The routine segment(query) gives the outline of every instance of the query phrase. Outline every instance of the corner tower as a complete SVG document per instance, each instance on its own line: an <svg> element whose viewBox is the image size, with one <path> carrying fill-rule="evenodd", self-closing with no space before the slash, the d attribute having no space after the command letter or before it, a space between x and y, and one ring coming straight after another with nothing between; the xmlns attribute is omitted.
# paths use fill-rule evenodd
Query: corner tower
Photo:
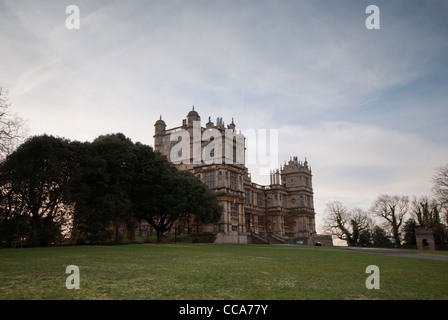
<svg viewBox="0 0 448 320"><path fill-rule="evenodd" d="M187 115L187 125L189 126L193 126L193 122L196 121L200 121L201 119L197 111L194 110L194 106L193 104L192 109Z"/></svg>
<svg viewBox="0 0 448 320"><path fill-rule="evenodd" d="M156 151L161 151L161 150L163 147L163 139L166 133L166 123L162 120L162 116L160 116L160 119L156 121L154 127L155 125L154 145L155 152Z"/></svg>
<svg viewBox="0 0 448 320"><path fill-rule="evenodd" d="M298 161L298 157L292 157L289 162L282 167L281 172L281 184L293 193L295 197L291 198L297 202L296 206L307 211L314 212L313 190L312 185L312 176L311 167L309 167L306 158L304 162Z"/></svg>

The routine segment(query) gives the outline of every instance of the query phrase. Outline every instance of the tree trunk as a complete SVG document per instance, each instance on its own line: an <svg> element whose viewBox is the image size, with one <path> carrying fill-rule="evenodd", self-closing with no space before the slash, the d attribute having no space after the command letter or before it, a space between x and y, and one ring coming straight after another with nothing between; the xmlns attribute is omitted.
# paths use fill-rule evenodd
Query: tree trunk
<svg viewBox="0 0 448 320"><path fill-rule="evenodd" d="M157 234L157 243L160 244L164 238L163 232L159 230L156 230Z"/></svg>
<svg viewBox="0 0 448 320"><path fill-rule="evenodd" d="M120 241L119 225L117 224L115 224L115 243L119 243Z"/></svg>
<svg viewBox="0 0 448 320"><path fill-rule="evenodd" d="M394 226L393 230L395 245L397 248L401 246L400 234L399 233L398 228L397 228Z"/></svg>
<svg viewBox="0 0 448 320"><path fill-rule="evenodd" d="M135 224L131 222L130 221L127 225L127 240L130 241L135 241Z"/></svg>
<svg viewBox="0 0 448 320"><path fill-rule="evenodd" d="M32 232L31 237L32 235L31 244L30 242L31 246L33 246L38 247L39 245L40 224L40 218L38 214L39 213L32 213Z"/></svg>

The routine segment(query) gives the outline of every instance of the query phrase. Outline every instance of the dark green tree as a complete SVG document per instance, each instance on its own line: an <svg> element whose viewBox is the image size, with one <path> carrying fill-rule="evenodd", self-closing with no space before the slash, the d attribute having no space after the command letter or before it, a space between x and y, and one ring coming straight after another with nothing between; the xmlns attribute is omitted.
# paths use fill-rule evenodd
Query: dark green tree
<svg viewBox="0 0 448 320"><path fill-rule="evenodd" d="M403 228L404 234L404 243L409 246L415 247L416 245L416 236L415 231L418 226L417 222L414 219L410 218L405 223Z"/></svg>
<svg viewBox="0 0 448 320"><path fill-rule="evenodd" d="M107 241L113 235L117 243L121 238L122 233L120 228L124 226L127 231L128 240L133 240L133 234L135 223L132 213L132 202L130 194L132 187L136 162L133 142L122 133L101 136L95 139L92 143L79 146L81 153L76 179L72 185L73 198L75 202L74 237L78 242L89 241ZM110 226L114 226L111 233Z"/></svg>
<svg viewBox="0 0 448 320"><path fill-rule="evenodd" d="M125 225L125 229L131 233L127 233L128 240L134 240L134 234L135 220L132 215L132 206L130 193L133 182L135 163L136 161L133 142L122 134L116 134L101 136L93 141L92 146L94 153L100 156L106 161L108 181L106 190L106 194L102 199L105 206L111 210L115 234L115 239L118 243L120 239L120 227Z"/></svg>
<svg viewBox="0 0 448 320"><path fill-rule="evenodd" d="M109 179L106 160L99 155L94 153L91 143L87 143L77 144L78 154L78 166L75 174L70 184L70 194L74 203L74 212L72 233L71 237L75 242L80 243L95 241L108 241L112 236L112 232L109 228L111 224L111 212L103 200L107 194L107 188Z"/></svg>
<svg viewBox="0 0 448 320"><path fill-rule="evenodd" d="M370 247L372 244L372 233L369 229L365 229L360 232L359 241L359 245L363 246L364 247Z"/></svg>
<svg viewBox="0 0 448 320"><path fill-rule="evenodd" d="M388 248L393 247L393 245L390 239L387 235L386 231L382 228L378 226L375 226L372 231L372 245L375 247Z"/></svg>
<svg viewBox="0 0 448 320"><path fill-rule="evenodd" d="M7 230L9 240L14 239L16 246L19 239L25 239L25 244L31 246L47 245L61 240L62 229L70 211L66 208L69 203L67 195L68 191L67 187L76 165L74 150L68 140L46 135L31 137L21 145L1 163L0 172L1 194L1 218L2 228Z"/></svg>
<svg viewBox="0 0 448 320"><path fill-rule="evenodd" d="M153 152L152 148L142 145L137 145L138 171L134 183L133 195L134 213L137 218L144 219L155 229L158 243L163 240L164 233L171 229L176 221L186 221L192 218L201 223L209 223L217 221L221 217L222 211L222 207L218 204L215 194L206 187L198 178L188 171L179 171L171 164L167 160L163 155Z"/></svg>

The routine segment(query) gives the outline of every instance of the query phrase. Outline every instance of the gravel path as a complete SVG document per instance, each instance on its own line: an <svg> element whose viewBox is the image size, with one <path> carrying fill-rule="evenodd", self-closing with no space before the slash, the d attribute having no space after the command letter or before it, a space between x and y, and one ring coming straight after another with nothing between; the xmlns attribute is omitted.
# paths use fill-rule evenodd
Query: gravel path
<svg viewBox="0 0 448 320"><path fill-rule="evenodd" d="M435 261L448 262L448 255L444 255L420 253L404 250L389 249L375 248L360 248L348 247L343 250L366 253L375 254L403 257L420 259L431 260Z"/></svg>

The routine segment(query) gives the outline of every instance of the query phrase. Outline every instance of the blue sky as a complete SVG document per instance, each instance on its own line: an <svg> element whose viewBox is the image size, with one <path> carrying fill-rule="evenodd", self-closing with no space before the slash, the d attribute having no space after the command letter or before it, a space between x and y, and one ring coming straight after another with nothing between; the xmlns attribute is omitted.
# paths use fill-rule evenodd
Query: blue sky
<svg viewBox="0 0 448 320"><path fill-rule="evenodd" d="M279 133L279 163L297 155L302 161L306 156L313 169L316 213L321 217L328 200L341 200L349 207L357 206L367 209L379 194L427 195L431 193L431 178L435 168L448 163L448 1L353 1L349 0L317 1L247 1L192 1L90 1L0 0L0 37L2 45L0 52L0 86L9 90L13 110L27 120L30 134L48 133L76 140L92 140L100 134L122 132L134 140L153 145L153 124L161 114L169 127L178 126L194 104L204 123L208 117L221 117L228 124L233 116L238 128L277 129ZM81 30L67 30L65 8L72 4L80 6ZM366 6L376 4L380 10L380 30L368 30L365 26ZM268 184L269 177L258 174L256 166L249 166L254 181Z"/></svg>

